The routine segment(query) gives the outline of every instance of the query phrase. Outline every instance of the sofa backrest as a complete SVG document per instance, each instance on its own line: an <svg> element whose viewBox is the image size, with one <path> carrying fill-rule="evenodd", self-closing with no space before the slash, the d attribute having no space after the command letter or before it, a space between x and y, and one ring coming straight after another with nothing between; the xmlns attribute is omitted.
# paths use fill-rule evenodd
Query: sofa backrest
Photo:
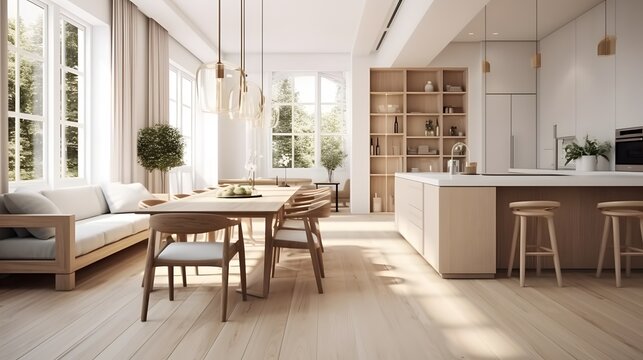
<svg viewBox="0 0 643 360"><path fill-rule="evenodd" d="M6 239L9 238L16 237L16 235L15 231L11 228L0 228L0 240ZM0 215L9 213L6 208L4 204L4 194L0 194Z"/></svg>
<svg viewBox="0 0 643 360"><path fill-rule="evenodd" d="M54 203L60 210L64 214L74 214L76 221L104 214L109 212L108 206L100 186L98 185L83 186L64 188L53 190L48 190L40 191L43 195Z"/></svg>

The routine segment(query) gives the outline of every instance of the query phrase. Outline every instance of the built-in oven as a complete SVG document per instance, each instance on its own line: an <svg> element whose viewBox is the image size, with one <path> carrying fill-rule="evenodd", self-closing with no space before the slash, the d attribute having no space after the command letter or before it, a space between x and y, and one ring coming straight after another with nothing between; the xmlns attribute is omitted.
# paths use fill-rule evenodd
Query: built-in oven
<svg viewBox="0 0 643 360"><path fill-rule="evenodd" d="M632 128L616 129L615 145L615 171L643 171L643 127L633 127Z"/></svg>

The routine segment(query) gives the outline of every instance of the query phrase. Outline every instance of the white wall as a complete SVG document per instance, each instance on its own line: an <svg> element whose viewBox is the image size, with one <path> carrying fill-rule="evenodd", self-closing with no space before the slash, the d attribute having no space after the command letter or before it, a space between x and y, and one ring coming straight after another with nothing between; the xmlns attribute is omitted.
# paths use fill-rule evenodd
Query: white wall
<svg viewBox="0 0 643 360"><path fill-rule="evenodd" d="M467 126L468 132L468 144L471 150L470 161L476 161L481 168L484 169L484 156L483 141L484 127L482 114L484 113L483 104L483 93L484 87L481 66L482 57L480 43L451 43L433 60L429 66L434 67L467 67L468 69L468 122Z"/></svg>
<svg viewBox="0 0 643 360"><path fill-rule="evenodd" d="M616 6L616 19L615 23L617 40L617 52L615 58L615 78L615 118L616 128L623 128L643 125L643 107L641 103L643 96L643 69L641 65L643 57L643 43L642 39L643 31L643 0L619 0Z"/></svg>
<svg viewBox="0 0 643 360"><path fill-rule="evenodd" d="M352 142L351 191L351 213L370 213L370 156L369 149L370 127L370 111L369 107L370 97L370 75L371 59L367 56L354 56L351 63L352 101L352 131L353 135Z"/></svg>

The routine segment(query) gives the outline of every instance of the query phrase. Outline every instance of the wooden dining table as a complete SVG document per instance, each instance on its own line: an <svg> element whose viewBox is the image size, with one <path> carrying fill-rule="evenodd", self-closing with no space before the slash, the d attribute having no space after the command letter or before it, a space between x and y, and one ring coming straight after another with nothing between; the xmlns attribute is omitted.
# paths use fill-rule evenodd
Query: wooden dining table
<svg viewBox="0 0 643 360"><path fill-rule="evenodd" d="M171 201L144 209L140 209L136 213L148 214L175 213L206 213L219 215L232 218L263 218L265 222L265 233L263 279L260 289L258 291L256 284L249 284L248 294L258 297L267 298L269 293L272 256L273 221L284 207L297 191L299 187L256 186L256 193L262 197L236 198L227 198L217 197L217 191L214 190Z"/></svg>

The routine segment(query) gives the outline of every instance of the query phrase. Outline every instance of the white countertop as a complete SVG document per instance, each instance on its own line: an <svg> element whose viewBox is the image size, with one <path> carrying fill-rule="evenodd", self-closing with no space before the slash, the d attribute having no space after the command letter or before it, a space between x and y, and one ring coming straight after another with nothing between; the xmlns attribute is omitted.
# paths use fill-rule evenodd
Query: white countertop
<svg viewBox="0 0 643 360"><path fill-rule="evenodd" d="M599 187L608 186L622 187L631 186L643 186L643 173L619 172L579 172L567 170L511 169L511 173L491 175L452 175L445 173L395 173L396 177L417 181L435 186L458 187L518 187L522 186L529 187L558 187L562 186L587 187L595 186Z"/></svg>

